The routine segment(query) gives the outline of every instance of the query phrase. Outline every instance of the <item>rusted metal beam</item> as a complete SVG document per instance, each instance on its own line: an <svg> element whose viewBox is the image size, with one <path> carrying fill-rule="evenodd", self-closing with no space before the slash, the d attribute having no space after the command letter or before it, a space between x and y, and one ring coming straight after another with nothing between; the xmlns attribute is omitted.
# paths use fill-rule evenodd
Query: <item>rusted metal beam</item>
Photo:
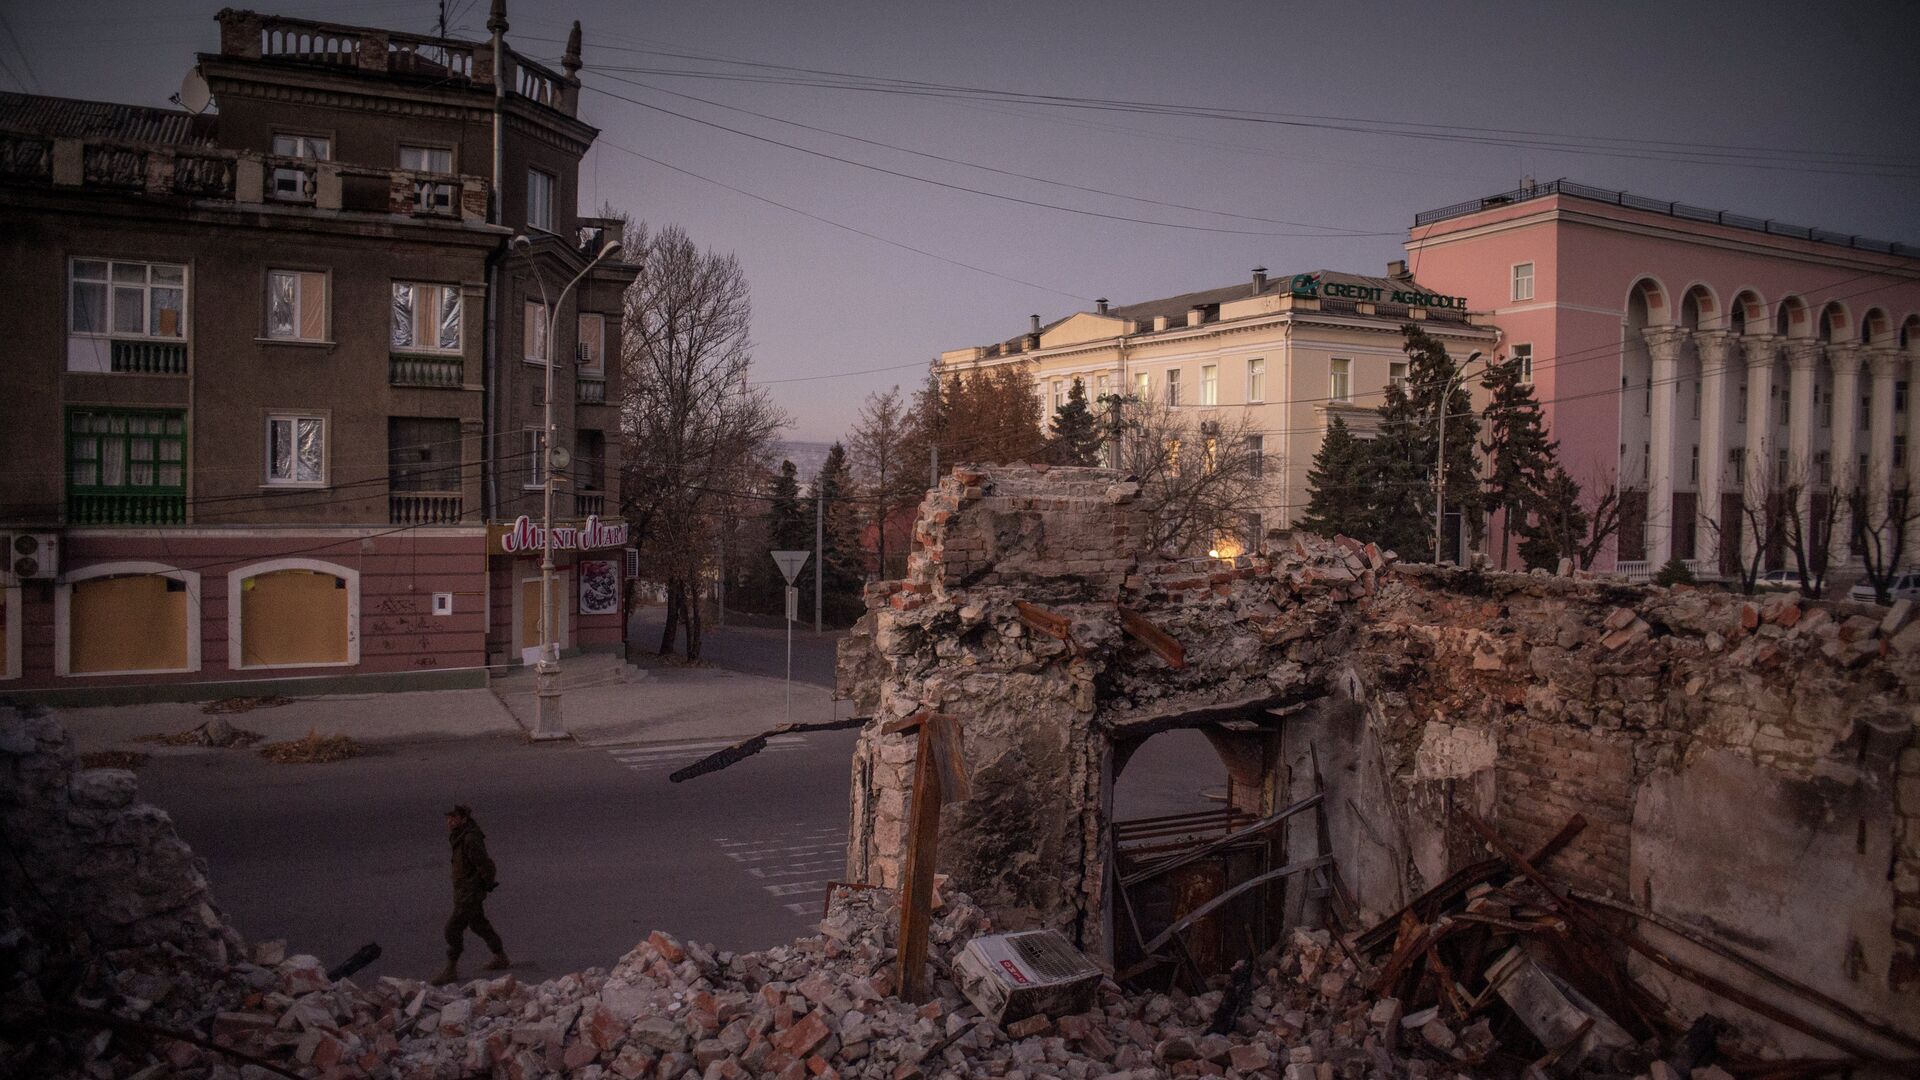
<svg viewBox="0 0 1920 1080"><path fill-rule="evenodd" d="M1228 889L1176 921L1143 947L1143 953L1154 953L1177 933L1210 914L1237 896L1255 887L1282 878L1332 863L1332 856L1322 856L1292 863L1275 870L1255 876Z"/></svg>
<svg viewBox="0 0 1920 1080"><path fill-rule="evenodd" d="M1015 600L1015 607L1021 621L1031 629L1061 641L1071 643L1071 618L1022 600Z"/></svg>
<svg viewBox="0 0 1920 1080"><path fill-rule="evenodd" d="M1143 868L1121 878L1122 887L1129 887L1161 875L1214 853L1220 849L1259 834L1283 822L1294 815L1319 805L1323 797L1321 793L1316 793L1242 829L1231 832L1201 845L1185 853Z"/></svg>
<svg viewBox="0 0 1920 1080"><path fill-rule="evenodd" d="M1118 610L1123 631L1139 641L1175 670L1183 670L1186 665L1184 649L1178 641L1157 627L1142 614L1121 604Z"/></svg>
<svg viewBox="0 0 1920 1080"><path fill-rule="evenodd" d="M901 999L916 1003L926 998L926 965L941 802L940 772L933 758L927 724L917 724L918 746L914 786L911 797L905 866L898 937L897 982Z"/></svg>

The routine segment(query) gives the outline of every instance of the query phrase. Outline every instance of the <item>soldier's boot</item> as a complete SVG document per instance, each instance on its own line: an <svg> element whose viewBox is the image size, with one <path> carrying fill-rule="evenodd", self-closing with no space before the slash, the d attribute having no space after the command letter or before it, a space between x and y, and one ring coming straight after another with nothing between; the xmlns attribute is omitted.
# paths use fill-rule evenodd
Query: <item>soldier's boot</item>
<svg viewBox="0 0 1920 1080"><path fill-rule="evenodd" d="M450 957L441 970L430 981L433 986L444 986L458 981L457 966L457 957Z"/></svg>
<svg viewBox="0 0 1920 1080"><path fill-rule="evenodd" d="M495 951L488 962L484 966L485 970L494 971L507 970L511 965L511 961L503 951Z"/></svg>

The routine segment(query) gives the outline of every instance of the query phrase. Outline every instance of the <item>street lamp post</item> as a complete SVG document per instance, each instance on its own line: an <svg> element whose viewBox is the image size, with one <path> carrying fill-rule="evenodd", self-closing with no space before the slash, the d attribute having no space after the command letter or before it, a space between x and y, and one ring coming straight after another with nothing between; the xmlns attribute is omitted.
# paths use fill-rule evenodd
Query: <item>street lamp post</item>
<svg viewBox="0 0 1920 1080"><path fill-rule="evenodd" d="M1483 354L1476 349L1463 361L1457 373L1447 378L1444 390L1437 405L1438 425L1436 456L1435 524L1433 562L1437 566L1441 563L1444 532L1444 506L1446 459L1445 426L1451 395L1467 378L1467 367L1480 358Z"/></svg>
<svg viewBox="0 0 1920 1080"><path fill-rule="evenodd" d="M541 634L540 658L536 666L536 717L531 737L535 742L565 738L561 723L561 696L557 642L554 623L553 583L555 566L553 556L553 508L555 489L555 421L554 417L555 349L560 305L564 304L568 295L595 266L622 248L619 241L609 241L564 288L555 301L549 301L544 274L531 259L532 242L524 235L514 236L509 247L528 257L546 309L544 418L542 443L543 503L542 578L540 624Z"/></svg>

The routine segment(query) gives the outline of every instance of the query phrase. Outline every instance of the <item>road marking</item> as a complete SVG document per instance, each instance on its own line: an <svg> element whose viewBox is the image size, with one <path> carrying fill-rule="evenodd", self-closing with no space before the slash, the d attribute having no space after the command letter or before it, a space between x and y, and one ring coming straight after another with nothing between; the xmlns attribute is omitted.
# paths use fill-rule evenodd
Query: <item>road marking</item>
<svg viewBox="0 0 1920 1080"><path fill-rule="evenodd" d="M671 771L693 763L713 752L734 745L732 741L702 741L664 744L598 744L597 748L604 750L626 768L638 772ZM797 735L772 736L762 752L780 753L804 750L807 744L805 736Z"/></svg>
<svg viewBox="0 0 1920 1080"><path fill-rule="evenodd" d="M781 831L744 837L721 836L713 839L714 844L789 913L808 922L817 921L828 882L844 877L847 830L843 825Z"/></svg>

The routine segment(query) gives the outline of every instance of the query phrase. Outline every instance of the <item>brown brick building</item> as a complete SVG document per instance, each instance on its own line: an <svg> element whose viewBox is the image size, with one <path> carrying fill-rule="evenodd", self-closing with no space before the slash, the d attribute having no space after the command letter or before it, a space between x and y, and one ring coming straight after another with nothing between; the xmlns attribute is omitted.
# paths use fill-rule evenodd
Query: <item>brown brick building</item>
<svg viewBox="0 0 1920 1080"><path fill-rule="evenodd" d="M638 270L617 255L586 269L620 226L576 213L578 163L598 132L577 118L578 27L560 73L508 49L503 5L496 3L489 42L474 43L226 10L219 15L220 50L197 59L213 108L205 113L0 94L0 280L15 303L8 353L14 391L0 398L0 533L15 541L0 578L0 692L211 695L237 680L319 679L308 687L471 685L539 640L539 559L502 543L521 514L539 522L546 357L555 357L555 445L572 453L554 504L557 523L617 514L620 297ZM564 554L556 629L565 649L608 647L620 642L618 529L580 529L604 548ZM541 298L587 272L551 321Z"/></svg>

